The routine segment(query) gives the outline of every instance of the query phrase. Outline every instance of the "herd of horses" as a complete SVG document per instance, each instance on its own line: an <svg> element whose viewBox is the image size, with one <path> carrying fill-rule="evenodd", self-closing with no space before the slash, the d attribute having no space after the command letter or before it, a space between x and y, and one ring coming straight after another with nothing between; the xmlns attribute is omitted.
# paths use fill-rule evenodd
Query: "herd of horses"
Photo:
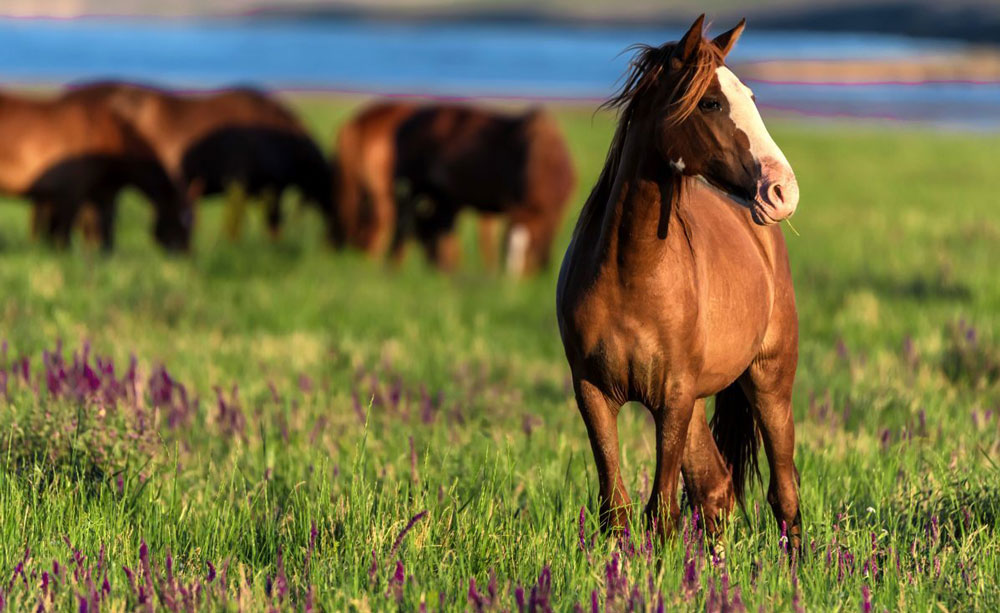
<svg viewBox="0 0 1000 613"><path fill-rule="evenodd" d="M73 86L53 97L42 98L0 94L0 193L27 198L33 205L32 232L56 245L67 245L75 227L107 250L113 247L117 196L126 186L141 190L154 208L154 238L168 250L188 250L198 202L204 196L226 193L238 212L248 198L261 202L268 231L276 237L282 226L282 193L292 187L325 217L325 239L333 246L357 248L372 256L401 259L411 239L423 246L430 260L445 269L455 268L459 257L455 227L458 214L466 208L479 213L484 261L495 267L499 261L498 226L506 221L505 261L508 271L518 276L545 267L576 179L566 142L551 114L536 108L518 116L470 105L392 101L372 103L342 126L329 159L313 139L300 119L276 97L247 87L191 94L124 82L97 82ZM226 228L236 236L242 215L236 214Z"/></svg>
<svg viewBox="0 0 1000 613"><path fill-rule="evenodd" d="M790 546L800 547L799 475L795 465L791 393L797 365L798 325L787 250L778 223L795 212L799 196L795 174L762 122L752 93L726 66L725 58L743 31L744 22L711 40L704 37L703 15L678 42L639 47L620 93L609 101L620 117L602 171L581 212L559 274L555 307L578 406L587 428L599 476L601 524L608 530L627 526L630 502L620 469L617 416L623 403L640 402L651 412L656 430L656 471L646 515L666 535L680 519L676 488L681 474L688 501L699 510L709 534L718 534L757 469L757 450L762 441L770 468L767 498ZM506 219L505 265L523 274L545 266L575 180L572 163L558 125L541 109L508 116L468 106L383 101L364 108L341 128L329 162L296 116L269 96L243 89L191 96L122 83L97 83L74 88L49 101L0 96L0 189L33 201L37 231L65 243L84 206L96 210L96 233L107 248L112 244L116 194L127 184L147 194L155 209L155 237L167 248L184 248L189 244L195 199L236 186L264 201L269 230L278 233L281 223L280 192L293 185L325 215L330 243L398 259L410 238L422 244L431 260L446 269L456 264L455 220L462 208L478 210L486 260L497 263L496 225ZM705 399L715 396L715 415L707 421Z"/></svg>

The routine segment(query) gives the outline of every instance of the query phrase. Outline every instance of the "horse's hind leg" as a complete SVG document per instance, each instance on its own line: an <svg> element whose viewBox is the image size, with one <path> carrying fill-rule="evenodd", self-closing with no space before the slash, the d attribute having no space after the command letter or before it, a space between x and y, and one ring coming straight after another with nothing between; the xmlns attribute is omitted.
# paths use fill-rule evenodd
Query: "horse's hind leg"
<svg viewBox="0 0 1000 613"><path fill-rule="evenodd" d="M791 546L799 549L801 538L801 521L799 505L799 475L794 462L795 437L791 398L794 368L785 368L768 360L755 361L755 363L741 381L748 398L755 408L763 442L770 467L770 476L767 497L778 523L786 529Z"/></svg>
<svg viewBox="0 0 1000 613"><path fill-rule="evenodd" d="M702 518L708 535L716 536L722 531L726 518L734 507L735 497L731 475L717 446L706 419L704 399L699 399L695 403L687 435L682 463L682 471L686 493L693 509L697 509Z"/></svg>
<svg viewBox="0 0 1000 613"><path fill-rule="evenodd" d="M578 407L585 423L595 459L599 482L599 508L601 528L605 531L622 528L627 525L630 501L621 476L620 467L617 416L619 408L602 392L595 386L586 381L574 378L574 387Z"/></svg>

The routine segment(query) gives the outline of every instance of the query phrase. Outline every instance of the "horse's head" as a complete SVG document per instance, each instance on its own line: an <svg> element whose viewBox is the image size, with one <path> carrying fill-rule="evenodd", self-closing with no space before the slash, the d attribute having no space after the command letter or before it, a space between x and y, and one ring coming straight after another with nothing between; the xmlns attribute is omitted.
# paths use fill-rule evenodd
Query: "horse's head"
<svg viewBox="0 0 1000 613"><path fill-rule="evenodd" d="M194 207L192 201L182 189L171 190L170 196L163 196L157 204L154 226L154 235L158 243L166 250L174 252L185 252L189 250L194 222Z"/></svg>
<svg viewBox="0 0 1000 613"><path fill-rule="evenodd" d="M746 20L710 41L703 36L704 18L702 14L680 41L657 47L643 47L637 55L622 93L611 101L614 106L627 103L631 121L647 118L658 148L669 168L680 174L701 178L750 209L753 221L765 226L782 220L794 214L799 195L796 178L786 158L769 134L757 110L753 94L725 64L725 58L743 31Z"/></svg>

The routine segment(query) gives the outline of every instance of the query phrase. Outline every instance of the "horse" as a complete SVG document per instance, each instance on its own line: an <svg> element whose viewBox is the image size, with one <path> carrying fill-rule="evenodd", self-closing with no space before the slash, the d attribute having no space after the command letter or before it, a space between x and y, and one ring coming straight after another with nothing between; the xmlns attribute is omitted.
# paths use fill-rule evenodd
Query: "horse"
<svg viewBox="0 0 1000 613"><path fill-rule="evenodd" d="M329 167L325 157L294 113L273 97L251 88L234 88L199 94L185 95L150 86L111 81L78 85L68 90L67 97L103 103L128 121L151 145L170 174L186 188L193 202L204 196L227 192L241 200L244 195L263 199L268 229L273 237L279 235L282 222L280 195L288 187L296 186L307 200L319 208L327 223L327 238L334 243L339 242L339 235L332 216L332 183ZM229 229L231 237L238 235L240 219L236 218Z"/></svg>
<svg viewBox="0 0 1000 613"><path fill-rule="evenodd" d="M761 438L771 470L766 500L793 546L800 547L799 476L794 460L794 426L791 401L798 351L798 323L787 249L778 223L796 210L800 191L790 164L763 125L752 93L725 64L725 59L744 29L746 20L712 40L705 39L703 14L677 43L638 47L621 91L604 104L619 110L619 120L601 173L580 215L558 277L556 303L559 330L571 371L576 401L587 430L598 471L601 525L607 532L626 525L630 501L621 477L617 416L624 402L640 402L651 412L655 426L656 462L654 485L644 514L664 539L674 532L681 513L675 492L681 471L688 500L701 513L707 533L717 536L736 500L743 505L746 482L753 474L759 480L756 455ZM706 421L705 398L715 395L715 412L710 426Z"/></svg>
<svg viewBox="0 0 1000 613"><path fill-rule="evenodd" d="M187 196L170 178L150 146L129 125L107 109L79 100L29 98L0 92L0 191L10 195L25 197L33 202L33 232L47 237L60 247L68 245L73 225L82 208L88 205L104 210L112 206L119 191L126 186L135 186L150 200L155 210L154 235L158 242L167 250L186 250L189 245L192 216ZM113 247L113 226L108 218L103 220L101 242L105 251Z"/></svg>
<svg viewBox="0 0 1000 613"><path fill-rule="evenodd" d="M423 246L429 258L444 270L453 269L457 261L457 240L454 229L457 216L463 208L468 207L487 217L486 228L481 227L481 245L489 245L488 230L491 216L505 216L508 221L506 236L506 270L514 276L528 274L548 266L552 243L559 228L575 183L575 173L566 142L556 121L543 110L535 108L518 115L509 115L462 105L437 104L418 109L401 123L396 134L395 180L407 194L399 202L399 214L392 249L395 258L400 259L407 238L414 235ZM489 266L491 249L486 249Z"/></svg>
<svg viewBox="0 0 1000 613"><path fill-rule="evenodd" d="M384 101L365 107L341 126L334 143L335 154L331 156L335 188L334 205L339 226L347 244L375 257L383 256L388 251L396 223L396 200L394 178L396 133L401 123L420 108L416 103L402 101L394 102Z"/></svg>

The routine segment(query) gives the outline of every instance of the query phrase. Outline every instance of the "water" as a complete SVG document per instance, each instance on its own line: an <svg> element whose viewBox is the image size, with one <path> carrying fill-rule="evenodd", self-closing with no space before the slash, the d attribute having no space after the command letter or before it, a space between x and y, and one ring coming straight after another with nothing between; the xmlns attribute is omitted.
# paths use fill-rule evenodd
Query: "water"
<svg viewBox="0 0 1000 613"><path fill-rule="evenodd" d="M9 83L61 83L100 78L118 78L158 82L181 87L215 87L235 83L251 83L274 88L317 89L377 93L465 96L601 99L610 94L626 66L625 47L638 42L657 44L678 38L680 31L659 28L558 26L547 24L392 23L358 20L210 20L196 21L108 20L0 20L0 79ZM862 116L905 119L957 125L1000 127L1000 85L952 84L908 86L821 86L794 84L750 83L763 107L821 116ZM955 43L866 34L765 32L749 30L730 59L734 62L771 59L898 58L955 48Z"/></svg>

